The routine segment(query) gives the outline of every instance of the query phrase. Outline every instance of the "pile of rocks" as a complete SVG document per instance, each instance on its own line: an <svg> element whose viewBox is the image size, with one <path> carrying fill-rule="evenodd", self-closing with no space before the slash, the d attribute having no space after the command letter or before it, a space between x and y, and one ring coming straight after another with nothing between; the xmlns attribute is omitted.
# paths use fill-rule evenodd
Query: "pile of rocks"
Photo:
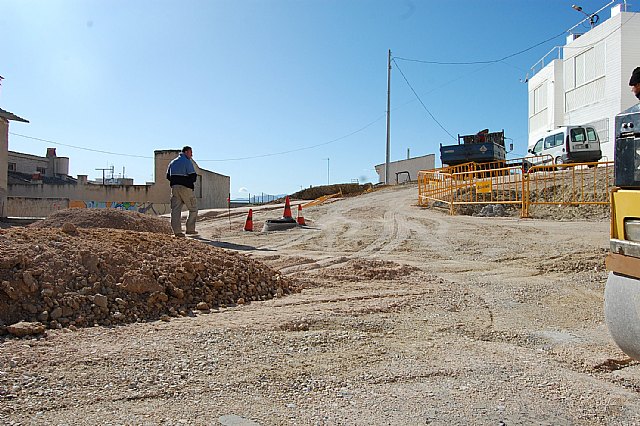
<svg viewBox="0 0 640 426"><path fill-rule="evenodd" d="M62 228L13 228L0 230L0 334L20 327L6 327L22 321L39 322L49 328L111 325L168 318L175 316L191 315L194 310L206 311L214 307L278 297L297 290L295 283L264 264L239 253L227 251L191 239L178 239L168 235L115 229L79 229L67 222Z"/></svg>

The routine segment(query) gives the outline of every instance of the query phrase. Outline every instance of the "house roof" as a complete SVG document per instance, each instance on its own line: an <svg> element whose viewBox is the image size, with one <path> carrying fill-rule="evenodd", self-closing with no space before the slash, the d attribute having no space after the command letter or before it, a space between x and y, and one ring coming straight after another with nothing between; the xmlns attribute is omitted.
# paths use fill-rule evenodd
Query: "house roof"
<svg viewBox="0 0 640 426"><path fill-rule="evenodd" d="M69 176L47 176L41 175L41 179L43 184L53 185L76 184L77 180ZM32 182L32 174L25 173L13 171L8 171L8 185L17 184L21 184L28 183Z"/></svg>
<svg viewBox="0 0 640 426"><path fill-rule="evenodd" d="M0 117L5 119L8 120L18 121L22 122L29 123L29 121L18 116L8 111L4 110L0 108Z"/></svg>

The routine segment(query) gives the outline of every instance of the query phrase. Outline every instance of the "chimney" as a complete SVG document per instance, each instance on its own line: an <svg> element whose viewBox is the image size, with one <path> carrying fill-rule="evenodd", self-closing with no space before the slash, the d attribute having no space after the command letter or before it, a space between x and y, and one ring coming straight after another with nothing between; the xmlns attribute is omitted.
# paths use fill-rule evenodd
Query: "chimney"
<svg viewBox="0 0 640 426"><path fill-rule="evenodd" d="M56 148L47 148L47 152L46 157L48 158L52 158L56 157Z"/></svg>

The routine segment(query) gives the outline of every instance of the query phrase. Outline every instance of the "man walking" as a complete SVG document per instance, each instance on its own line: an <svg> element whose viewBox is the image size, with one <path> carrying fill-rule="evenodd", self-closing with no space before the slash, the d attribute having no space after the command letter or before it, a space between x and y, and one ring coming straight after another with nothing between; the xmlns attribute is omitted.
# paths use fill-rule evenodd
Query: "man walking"
<svg viewBox="0 0 640 426"><path fill-rule="evenodd" d="M197 202L194 193L194 185L197 179L197 175L191 160L192 156L192 148L188 146L184 146L180 155L170 162L168 168L166 177L170 181L171 191L171 227L176 237L184 237L181 226L181 220L182 206L186 205L189 212L186 224L186 234L197 234L195 227L197 215Z"/></svg>

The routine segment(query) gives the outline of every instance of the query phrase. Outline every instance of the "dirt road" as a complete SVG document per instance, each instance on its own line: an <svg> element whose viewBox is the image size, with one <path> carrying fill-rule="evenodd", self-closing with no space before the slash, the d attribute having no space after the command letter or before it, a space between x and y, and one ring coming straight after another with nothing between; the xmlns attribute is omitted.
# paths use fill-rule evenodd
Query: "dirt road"
<svg viewBox="0 0 640 426"><path fill-rule="evenodd" d="M405 425L422 424L636 424L640 422L640 365L627 359L614 345L603 322L604 259L608 245L608 222L568 222L456 216L416 207L417 187L404 186L328 203L303 211L309 227L274 233L242 233L243 215L234 216L230 227L228 218L205 215L199 226L203 241L241 251L304 283L304 291L291 296L222 309L210 314L120 327L49 331L47 338L36 340L5 339L0 346L0 424L301 424ZM257 229L263 220L281 215L279 211L253 214Z"/></svg>

